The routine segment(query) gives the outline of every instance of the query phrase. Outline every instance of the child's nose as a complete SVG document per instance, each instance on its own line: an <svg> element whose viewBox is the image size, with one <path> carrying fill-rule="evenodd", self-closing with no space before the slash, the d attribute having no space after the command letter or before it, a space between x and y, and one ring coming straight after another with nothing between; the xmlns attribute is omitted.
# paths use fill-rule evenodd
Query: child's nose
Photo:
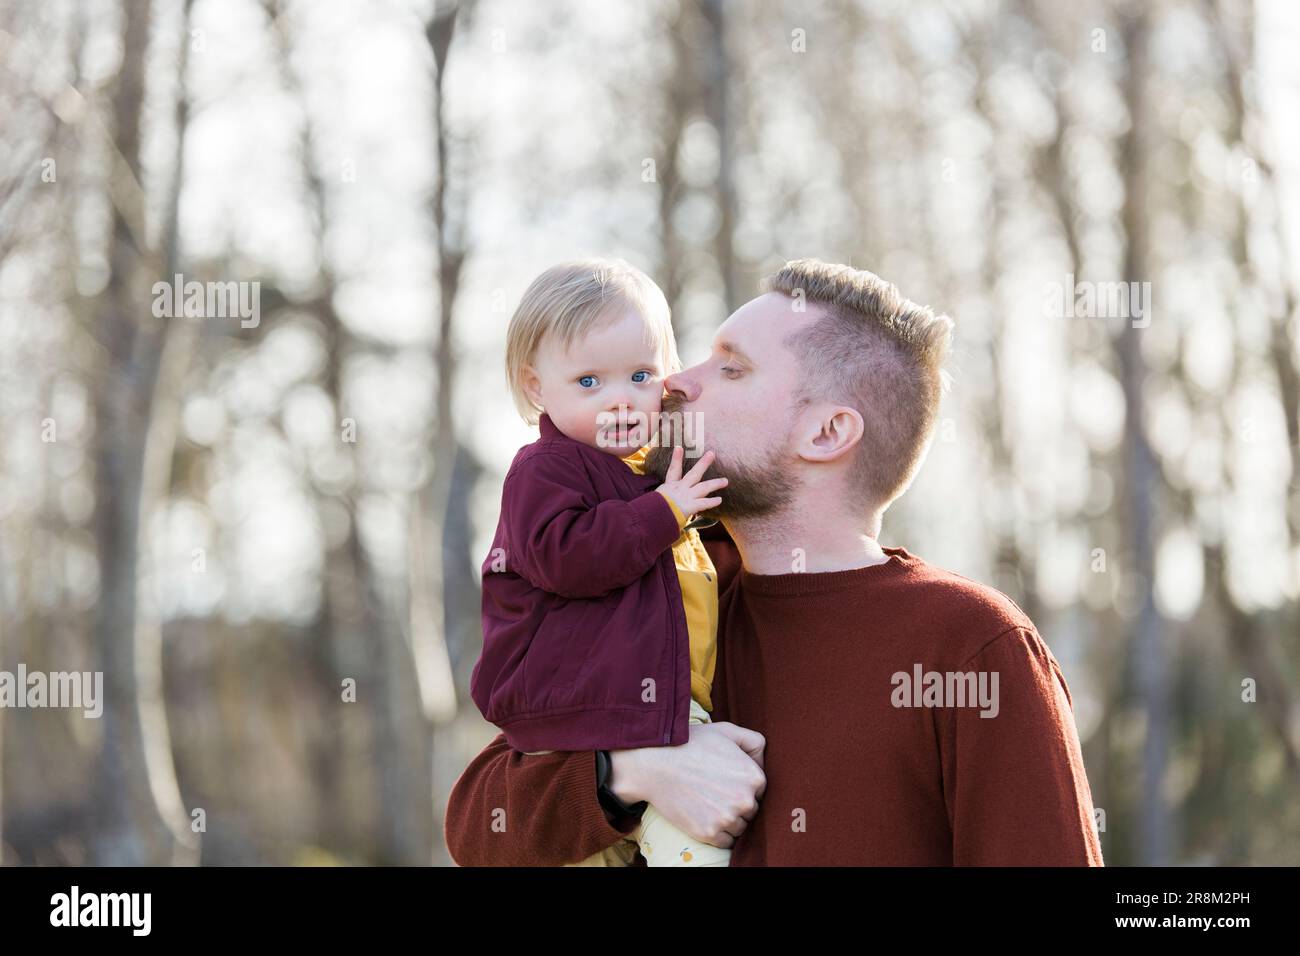
<svg viewBox="0 0 1300 956"><path fill-rule="evenodd" d="M612 395L607 403L607 413L616 416L621 414L621 409L626 408L629 415L636 407L634 397L629 394L621 394L617 395Z"/></svg>

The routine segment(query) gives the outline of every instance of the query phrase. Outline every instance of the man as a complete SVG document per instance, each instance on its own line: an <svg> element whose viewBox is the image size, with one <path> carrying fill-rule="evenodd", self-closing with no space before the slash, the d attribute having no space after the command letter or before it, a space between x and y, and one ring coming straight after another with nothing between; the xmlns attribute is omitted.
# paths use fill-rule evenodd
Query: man
<svg viewBox="0 0 1300 956"><path fill-rule="evenodd" d="M499 735L469 766L451 792L444 825L449 852L460 865L560 865L607 853L611 862L628 859L625 839L645 801L694 838L732 849L731 865L1103 865L1067 682L1053 656L1024 612L1000 592L877 542L883 513L914 479L934 434L952 322L903 298L894 287L871 273L807 259L790 262L766 283L767 292L738 309L718 330L708 359L666 379L665 412L694 416L715 459L709 473L730 479L715 515L729 536L702 532L719 571L720 617L711 724L692 725L686 745L591 753L518 754ZM645 466L663 476L672 448L652 448Z"/></svg>

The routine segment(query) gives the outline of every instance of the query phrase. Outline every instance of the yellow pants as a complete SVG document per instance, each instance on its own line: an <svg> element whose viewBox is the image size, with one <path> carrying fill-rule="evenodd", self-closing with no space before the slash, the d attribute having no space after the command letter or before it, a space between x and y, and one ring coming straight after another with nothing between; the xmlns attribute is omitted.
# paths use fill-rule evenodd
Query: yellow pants
<svg viewBox="0 0 1300 956"><path fill-rule="evenodd" d="M729 866L731 851L695 840L670 822L652 805L648 805L643 813L640 824L627 837L608 848L581 861L565 866L608 866L619 867L632 865L638 849L649 867L684 867ZM709 715L693 698L690 704L689 724L701 724L710 722Z"/></svg>

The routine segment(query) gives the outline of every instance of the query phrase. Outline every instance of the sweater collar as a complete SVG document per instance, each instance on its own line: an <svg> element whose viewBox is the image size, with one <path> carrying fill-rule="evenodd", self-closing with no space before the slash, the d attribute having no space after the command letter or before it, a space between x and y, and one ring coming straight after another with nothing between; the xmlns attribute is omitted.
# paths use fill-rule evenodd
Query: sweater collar
<svg viewBox="0 0 1300 956"><path fill-rule="evenodd" d="M881 548L890 559L885 562L867 567L817 573L797 572L771 575L753 573L741 567L739 573L739 584L746 593L775 596L795 596L812 595L849 588L860 587L907 571L919 565L920 559L900 547Z"/></svg>

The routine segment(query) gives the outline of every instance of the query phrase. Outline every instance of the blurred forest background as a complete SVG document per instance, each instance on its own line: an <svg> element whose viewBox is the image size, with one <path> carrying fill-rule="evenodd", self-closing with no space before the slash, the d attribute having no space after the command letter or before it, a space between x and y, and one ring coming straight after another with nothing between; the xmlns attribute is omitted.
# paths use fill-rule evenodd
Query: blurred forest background
<svg viewBox="0 0 1300 956"><path fill-rule="evenodd" d="M1028 612L1066 670L1109 864L1300 864L1300 192L1300 10L1285 0L860 0L482 0L475 2L221 0L0 0L0 670L104 672L104 716L68 709L0 709L0 858L4 864L447 864L440 819L451 784L493 733L466 694L480 642L477 572L491 540L505 467L532 434L512 411L502 369L505 325L523 288L542 267L579 254L622 255L649 271L668 293L684 362L699 361L715 328L784 259L809 255L871 269L956 319L955 380L929 460L910 492L887 514L881 540L1001 588ZM159 316L153 283L257 282L258 321L217 314ZM1073 280L1151 283L1146 318L1062 316L1051 300Z"/></svg>

